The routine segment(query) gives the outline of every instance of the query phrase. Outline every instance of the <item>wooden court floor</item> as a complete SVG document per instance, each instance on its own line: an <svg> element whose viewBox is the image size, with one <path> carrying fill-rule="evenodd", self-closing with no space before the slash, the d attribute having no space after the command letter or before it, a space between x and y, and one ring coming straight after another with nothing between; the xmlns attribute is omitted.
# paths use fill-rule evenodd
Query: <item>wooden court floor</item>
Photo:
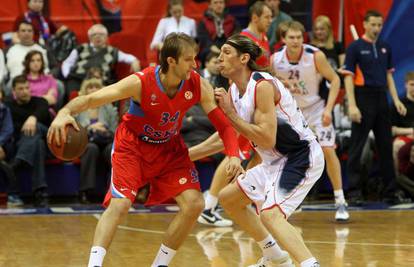
<svg viewBox="0 0 414 267"><path fill-rule="evenodd" d="M321 266L328 267L362 266L375 267L414 266L414 210L409 211L351 211L352 220L346 224L338 224L334 222L332 212L318 211L308 211L294 214L290 220L302 234L311 250L320 261ZM97 220L96 215L27 215L22 216L0 216L0 267L75 267L86 266L91 242ZM197 225L192 234L177 254L170 267L241 267L254 263L260 256L259 247L237 227L220 229ZM123 267L150 266L162 239L162 234L172 217L172 212L163 214L130 214L124 224L118 231L104 262L104 267Z"/></svg>

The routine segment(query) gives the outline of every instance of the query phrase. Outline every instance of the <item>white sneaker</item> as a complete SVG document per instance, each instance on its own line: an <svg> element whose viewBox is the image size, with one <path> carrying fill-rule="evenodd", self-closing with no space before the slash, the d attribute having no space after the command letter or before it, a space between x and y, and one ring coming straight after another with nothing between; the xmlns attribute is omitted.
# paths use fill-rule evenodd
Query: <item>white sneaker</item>
<svg viewBox="0 0 414 267"><path fill-rule="evenodd" d="M340 221L345 222L343 221L348 221L350 216L347 210L347 204L346 202L341 204L336 204L336 210L335 219L336 221Z"/></svg>
<svg viewBox="0 0 414 267"><path fill-rule="evenodd" d="M218 227L228 227L233 225L233 223L231 220L225 219L217 212L212 210L204 210L201 214L197 220L199 223L211 226Z"/></svg>
<svg viewBox="0 0 414 267"><path fill-rule="evenodd" d="M286 251L282 251L284 255L278 259L268 259L264 257L261 258L256 264L248 266L251 267L295 267L295 266L289 255Z"/></svg>

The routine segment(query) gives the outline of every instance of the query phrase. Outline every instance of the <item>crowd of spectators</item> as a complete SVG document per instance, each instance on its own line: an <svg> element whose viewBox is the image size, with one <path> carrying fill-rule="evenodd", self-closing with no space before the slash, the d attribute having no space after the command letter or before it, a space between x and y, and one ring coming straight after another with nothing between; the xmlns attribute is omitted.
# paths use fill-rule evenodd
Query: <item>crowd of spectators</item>
<svg viewBox="0 0 414 267"><path fill-rule="evenodd" d="M131 73L141 70L140 60L136 57L108 44L108 31L103 24L95 24L87 31L88 43L78 44L74 34L67 26L58 24L42 14L44 0L28 0L28 10L16 18L12 43L0 52L0 173L8 182L9 204L18 205L24 204L19 195L19 172L23 167L31 170L32 187L35 205L44 206L48 205L47 184L45 174L45 161L51 157L45 142L45 136L51 120L67 101L78 94L88 94L116 81L116 65L120 62L130 65ZM365 35L345 50L343 44L334 40L331 22L327 16L317 16L309 35L309 43L324 52L333 69L346 81L345 85L355 91L350 99L340 103L342 112L335 119L335 125L340 125L350 108L352 122L348 121L348 126L338 131L339 136L346 131L352 135L347 146L351 146L350 163L351 188L357 201L364 201L358 160L371 128L375 132L378 146L373 150L378 152L384 175L382 182L391 193L386 197L404 198L401 192L406 192L410 197L414 198L414 73L406 74L406 97L400 101L390 80L392 68L391 58L387 58L387 65L376 69L376 73L365 73L365 77L378 76L383 84L369 84L369 79L363 84L354 84L355 66L368 62L357 55L360 49L371 49L383 23L381 14L375 14L364 21ZM170 0L165 17L160 20L155 31L149 48L159 51L166 36L172 32L183 32L196 39L199 45L200 74L214 86L228 88L229 82L220 75L218 68L220 49L228 37L239 32L255 41L263 49L263 60L258 63L264 67L268 66L271 54L283 46L283 32L287 22L294 19L280 9L280 0L255 1L249 8L249 23L243 31L237 19L228 12L225 0L209 0L209 7L198 22L186 16L182 0ZM89 195L96 185L97 167L103 161L110 168L110 147L120 113L115 105L108 105L97 109L84 112L76 117L80 124L88 129L89 141L86 152L80 159L80 200L85 203L89 201ZM187 115L184 121L183 134L188 145L194 145L202 141L215 130L196 105ZM367 118L374 116L366 107L374 100L373 96L385 101L377 114L386 114L391 108L391 115L377 119L367 126ZM329 84L323 79L320 84L322 97L327 95ZM387 44L377 41L378 51L391 51ZM385 97L389 87L394 103L389 105ZM360 92L365 89L365 95ZM343 138L337 138L341 143ZM341 149L341 153L348 152ZM66 45L63 49L62 42ZM373 103L378 107L378 102Z"/></svg>

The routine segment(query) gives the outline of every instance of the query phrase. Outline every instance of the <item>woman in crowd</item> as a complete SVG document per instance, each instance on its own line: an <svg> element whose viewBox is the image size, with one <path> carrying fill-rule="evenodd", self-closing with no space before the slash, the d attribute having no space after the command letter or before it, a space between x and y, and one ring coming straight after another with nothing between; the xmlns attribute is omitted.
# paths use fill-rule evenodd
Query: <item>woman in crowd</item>
<svg viewBox="0 0 414 267"><path fill-rule="evenodd" d="M115 107L111 104L108 104L95 109L90 109L81 113L76 117L79 124L87 129L89 140L85 153L81 156L80 173L80 201L87 204L90 191L94 189L96 184L97 167L100 162L99 159L102 158L104 162L110 165L111 150L114 133L118 123L118 114ZM102 81L94 78L83 81L79 94L80 95L87 95L100 89L103 87Z"/></svg>
<svg viewBox="0 0 414 267"><path fill-rule="evenodd" d="M160 50L163 44L165 37L169 34L173 32L181 32L186 34L194 38L196 37L196 24L194 20L183 15L184 12L183 7L182 0L170 0L168 6L167 17L161 19L158 24L157 28L150 46L151 49Z"/></svg>

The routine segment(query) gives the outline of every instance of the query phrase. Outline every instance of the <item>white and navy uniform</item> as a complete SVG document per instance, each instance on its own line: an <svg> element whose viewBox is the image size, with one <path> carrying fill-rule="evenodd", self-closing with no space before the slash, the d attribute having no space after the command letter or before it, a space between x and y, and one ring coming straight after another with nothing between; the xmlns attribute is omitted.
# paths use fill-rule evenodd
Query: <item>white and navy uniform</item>
<svg viewBox="0 0 414 267"><path fill-rule="evenodd" d="M313 133L309 128L301 112L289 91L285 88L281 82L266 72L253 72L247 85L245 93L241 97L238 87L233 83L229 89L235 109L240 117L248 123L254 123L256 85L263 80L271 81L280 92L280 101L274 105L277 118L276 146L271 149L264 149L252 144L262 159L262 163L251 169L237 179L237 183L241 189L256 205L258 212L278 206L286 218L291 215L303 200L314 184L321 176L324 166L324 158L322 150Z"/></svg>
<svg viewBox="0 0 414 267"><path fill-rule="evenodd" d="M304 44L301 53L300 60L296 63L290 63L288 58L286 45L277 52L273 54L271 63L273 69L277 75L287 80L295 90L293 94L307 121L309 123L309 127L314 131L318 138L319 143L324 147L329 146L335 146L335 131L332 124L327 127L322 126L322 115L325 108L325 101L319 96L319 85L322 79L322 78L317 69L315 62L315 54L319 49L310 45Z"/></svg>

